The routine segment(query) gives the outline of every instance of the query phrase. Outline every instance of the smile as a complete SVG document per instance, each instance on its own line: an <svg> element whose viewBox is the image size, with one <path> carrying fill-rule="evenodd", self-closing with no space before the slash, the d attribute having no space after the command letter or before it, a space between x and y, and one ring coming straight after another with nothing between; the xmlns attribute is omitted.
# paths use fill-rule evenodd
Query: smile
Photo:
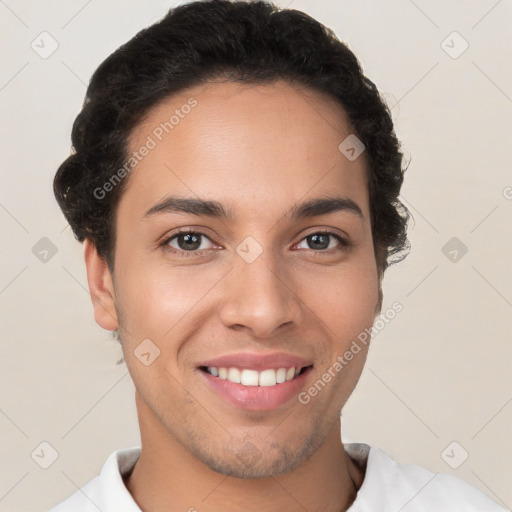
<svg viewBox="0 0 512 512"><path fill-rule="evenodd" d="M215 377L223 380L227 380L233 383L248 386L272 387L292 380L306 370L310 366L302 367L294 367L286 368L284 367L276 369L271 368L260 371L252 369L242 369L235 367L221 367L209 366L207 367L200 367L200 369Z"/></svg>
<svg viewBox="0 0 512 512"><path fill-rule="evenodd" d="M305 387L313 368L313 360L283 352L258 353L242 352L243 353L228 354L211 359L201 361L196 364L196 368L204 383L214 396L237 409L256 411L272 411L292 402Z"/></svg>

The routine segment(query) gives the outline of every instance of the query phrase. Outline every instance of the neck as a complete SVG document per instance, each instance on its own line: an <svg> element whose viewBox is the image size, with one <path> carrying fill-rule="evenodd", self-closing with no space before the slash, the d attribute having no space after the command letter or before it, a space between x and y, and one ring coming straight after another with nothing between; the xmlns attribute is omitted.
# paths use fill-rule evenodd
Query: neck
<svg viewBox="0 0 512 512"><path fill-rule="evenodd" d="M139 415L141 434L141 455L132 472L125 480L126 487L142 510L154 512L173 510L198 511L206 509L210 512L228 512L242 510L266 511L299 510L330 512L341 512L347 510L355 498L364 477L363 473L346 453L341 439L339 419L333 426L318 450L301 465L291 472L270 478L246 479L230 477L212 470L187 451L179 442L163 430L159 422L148 422L146 415Z"/></svg>

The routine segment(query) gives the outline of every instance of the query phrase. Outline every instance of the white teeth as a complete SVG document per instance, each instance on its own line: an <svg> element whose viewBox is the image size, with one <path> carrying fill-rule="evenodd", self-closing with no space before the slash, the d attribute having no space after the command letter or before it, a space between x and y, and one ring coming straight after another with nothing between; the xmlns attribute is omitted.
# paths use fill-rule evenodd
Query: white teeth
<svg viewBox="0 0 512 512"><path fill-rule="evenodd" d="M259 373L259 385L262 386L272 386L276 385L276 371L272 369L268 369L270 370L265 370Z"/></svg>
<svg viewBox="0 0 512 512"><path fill-rule="evenodd" d="M241 372L241 376L240 383L247 386L258 386L258 372L254 370L251 370L245 369Z"/></svg>
<svg viewBox="0 0 512 512"><path fill-rule="evenodd" d="M240 383L241 381L241 373L239 369L237 368L232 367L228 369L228 373L227 380L228 380L234 383Z"/></svg>
<svg viewBox="0 0 512 512"><path fill-rule="evenodd" d="M247 386L257 386L268 387L283 383L291 380L300 373L301 368L290 367L292 368L267 369L260 372L248 369L241 370L235 367L226 368L222 367L208 367L207 372L214 376L224 380L228 380L234 383L238 383Z"/></svg>

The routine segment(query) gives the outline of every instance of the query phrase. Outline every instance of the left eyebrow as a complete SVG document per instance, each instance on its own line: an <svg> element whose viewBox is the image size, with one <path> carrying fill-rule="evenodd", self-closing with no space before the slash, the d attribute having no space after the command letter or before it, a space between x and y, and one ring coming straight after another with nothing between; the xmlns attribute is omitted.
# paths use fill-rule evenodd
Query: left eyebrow
<svg viewBox="0 0 512 512"><path fill-rule="evenodd" d="M232 219L233 215L231 209L225 209L221 202L216 201L170 195L166 197L160 202L151 207L144 215L144 219L159 213L187 213L199 216L205 216L223 219ZM343 211L352 212L364 220L364 216L360 207L352 200L348 198L334 197L324 197L322 198L315 198L302 203L296 204L291 207L287 215L295 220L301 218L307 218L324 215L339 211Z"/></svg>
<svg viewBox="0 0 512 512"><path fill-rule="evenodd" d="M360 207L352 200L348 198L332 197L328 197L326 198L315 198L303 203L292 206L289 213L292 219L320 216L339 211L346 211L354 213L362 219L364 219L364 216Z"/></svg>

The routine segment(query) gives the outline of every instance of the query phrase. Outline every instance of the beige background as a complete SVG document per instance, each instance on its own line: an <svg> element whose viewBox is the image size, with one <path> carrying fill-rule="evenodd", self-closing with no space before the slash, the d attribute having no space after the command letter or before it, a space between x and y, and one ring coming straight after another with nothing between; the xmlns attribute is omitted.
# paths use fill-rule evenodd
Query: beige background
<svg viewBox="0 0 512 512"><path fill-rule="evenodd" d="M301 9L328 25L354 50L368 75L387 97L407 157L411 161L402 195L416 218L409 232L413 250L406 261L386 272L384 310L397 300L405 309L375 337L362 379L344 411L342 425L345 441L363 441L378 446L399 461L413 463L461 478L511 508L512 504L511 465L512 386L511 367L512 290L511 255L512 179L510 154L512 110L512 2L508 0L451 1L373 0L278 0L279 6ZM140 442L131 382L125 366L115 364L122 356L120 347L94 323L80 244L75 241L53 197L51 186L56 168L69 152L71 124L79 111L89 77L104 58L139 30L160 18L175 1L65 1L7 0L0 2L2 61L0 76L1 139L0 210L1 247L0 258L0 511L40 512L65 498L96 475L110 452ZM30 46L43 30L49 32L60 46L44 60ZM42 469L30 456L46 440L59 455L49 469ZM50 239L58 251L44 264L31 250L43 236ZM460 460L466 450L470 457L457 469L452 469L441 455L451 442L457 441L450 462ZM465 256L450 254L441 248L455 236L469 249ZM470 45L457 59L445 53L461 50L462 39L448 35L456 30Z"/></svg>

